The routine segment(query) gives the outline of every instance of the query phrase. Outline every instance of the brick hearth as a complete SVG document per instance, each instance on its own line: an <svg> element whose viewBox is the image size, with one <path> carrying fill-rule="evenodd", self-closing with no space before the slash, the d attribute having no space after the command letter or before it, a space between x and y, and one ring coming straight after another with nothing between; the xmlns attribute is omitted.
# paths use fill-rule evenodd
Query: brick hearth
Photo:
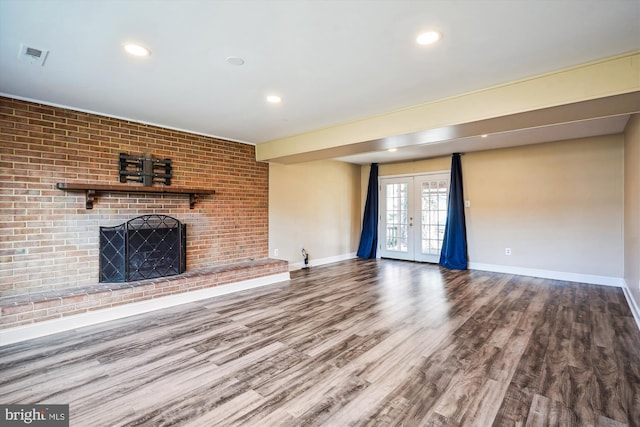
<svg viewBox="0 0 640 427"><path fill-rule="evenodd" d="M246 280L288 272L288 265L286 261L270 259L239 262L216 267L194 269L181 275L126 283L103 283L77 288L70 288L43 292L27 295L4 297L0 298L0 329L7 328L84 313L105 308L157 298Z"/></svg>

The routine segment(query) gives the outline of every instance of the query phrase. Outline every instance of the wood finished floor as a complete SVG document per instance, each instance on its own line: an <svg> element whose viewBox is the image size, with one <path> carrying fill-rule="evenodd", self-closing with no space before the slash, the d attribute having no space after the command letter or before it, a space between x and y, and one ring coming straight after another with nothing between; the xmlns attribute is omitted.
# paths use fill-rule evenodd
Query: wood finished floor
<svg viewBox="0 0 640 427"><path fill-rule="evenodd" d="M433 265L387 260L351 260L297 273L290 282L167 309L0 348L0 403L70 403L71 426L247 425L252 426L457 426L637 426L640 422L640 335L621 289L475 271L451 272Z"/></svg>

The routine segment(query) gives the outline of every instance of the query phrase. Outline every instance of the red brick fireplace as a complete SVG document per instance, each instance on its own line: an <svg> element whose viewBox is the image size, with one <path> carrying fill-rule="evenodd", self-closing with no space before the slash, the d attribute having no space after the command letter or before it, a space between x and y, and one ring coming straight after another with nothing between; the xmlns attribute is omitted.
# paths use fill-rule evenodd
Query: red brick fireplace
<svg viewBox="0 0 640 427"><path fill-rule="evenodd" d="M286 263L268 259L268 165L255 160L254 146L86 113L0 97L0 305L2 312L0 327L10 327L159 296L287 271ZM99 227L116 225L138 216L148 214L171 215L187 225L187 272L172 281L165 279L120 287L98 284L99 258ZM102 192L96 195L93 209L87 209L85 192L68 192L56 188L57 183L84 184L119 184L118 153L140 154L149 153L158 158L171 158L173 167L172 188L201 188L215 190L215 194L200 196L191 210L189 197L182 194Z"/></svg>

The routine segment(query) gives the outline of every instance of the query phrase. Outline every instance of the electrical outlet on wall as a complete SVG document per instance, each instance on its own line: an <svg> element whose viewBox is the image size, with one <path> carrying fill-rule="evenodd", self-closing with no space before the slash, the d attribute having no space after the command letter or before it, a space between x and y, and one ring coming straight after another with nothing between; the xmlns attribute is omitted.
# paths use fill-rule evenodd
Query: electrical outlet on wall
<svg viewBox="0 0 640 427"><path fill-rule="evenodd" d="M274 249L274 255L275 257L279 256L279 249Z"/></svg>
<svg viewBox="0 0 640 427"><path fill-rule="evenodd" d="M505 255L509 256L513 254L512 253L511 248L505 248Z"/></svg>

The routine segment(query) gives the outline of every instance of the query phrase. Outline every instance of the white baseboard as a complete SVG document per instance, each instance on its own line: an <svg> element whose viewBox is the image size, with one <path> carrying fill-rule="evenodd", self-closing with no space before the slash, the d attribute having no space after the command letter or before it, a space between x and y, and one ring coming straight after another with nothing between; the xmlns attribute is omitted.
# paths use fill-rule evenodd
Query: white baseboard
<svg viewBox="0 0 640 427"><path fill-rule="evenodd" d="M323 265L333 263L350 259L356 258L356 252L334 256L316 259L310 259L309 265L310 267ZM289 270L292 271L302 269L304 266L304 262L293 263L289 262Z"/></svg>
<svg viewBox="0 0 640 427"><path fill-rule="evenodd" d="M629 289L628 285L625 280L623 290L626 299L634 318L639 329L640 329L640 310Z"/></svg>
<svg viewBox="0 0 640 427"><path fill-rule="evenodd" d="M251 289L289 280L290 273L282 273L273 275L261 277L214 287L176 294L144 301L123 305L42 322L0 330L0 346L7 345L27 340L104 322L114 320L165 308L240 291Z"/></svg>
<svg viewBox="0 0 640 427"><path fill-rule="evenodd" d="M575 273L546 270L534 269L519 267L470 262L469 269L511 274L535 277L557 280L618 287L623 288L625 287L623 278Z"/></svg>

